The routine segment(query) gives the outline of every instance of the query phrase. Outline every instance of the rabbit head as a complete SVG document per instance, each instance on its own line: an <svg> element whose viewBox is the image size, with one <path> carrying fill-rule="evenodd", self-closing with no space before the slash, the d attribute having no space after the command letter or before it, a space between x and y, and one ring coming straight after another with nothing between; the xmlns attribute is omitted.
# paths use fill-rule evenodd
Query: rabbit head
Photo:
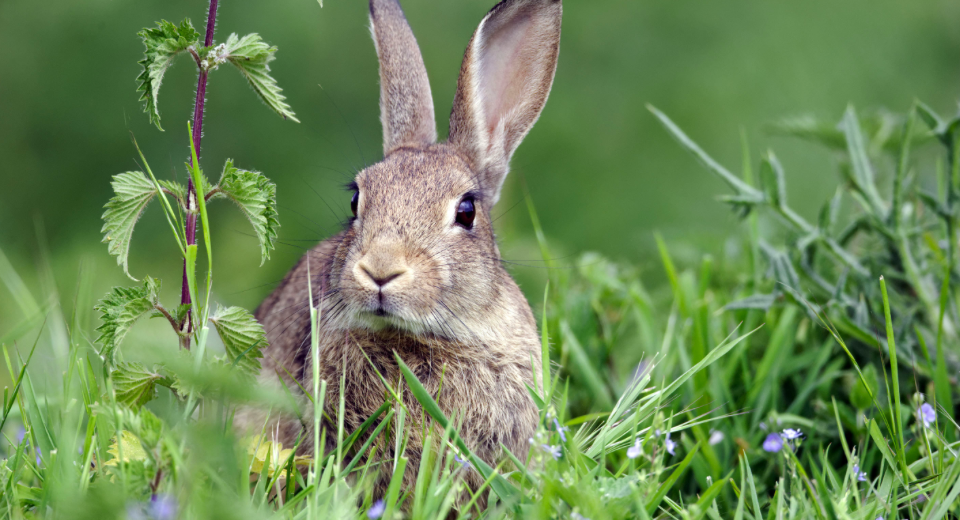
<svg viewBox="0 0 960 520"><path fill-rule="evenodd" d="M557 63L562 6L560 0L505 0L492 9L480 24L466 50L453 107L448 142L438 144L430 85L418 46L397 0L370 0L372 31L379 60L381 93L380 104L384 141L384 160L357 173L351 203L354 215L343 233L330 267L329 290L335 296L329 315L332 324L347 329L398 329L419 335L461 339L486 339L499 333L493 319L504 304L504 276L490 216L491 207L497 202L511 155L537 119L549 94Z"/></svg>

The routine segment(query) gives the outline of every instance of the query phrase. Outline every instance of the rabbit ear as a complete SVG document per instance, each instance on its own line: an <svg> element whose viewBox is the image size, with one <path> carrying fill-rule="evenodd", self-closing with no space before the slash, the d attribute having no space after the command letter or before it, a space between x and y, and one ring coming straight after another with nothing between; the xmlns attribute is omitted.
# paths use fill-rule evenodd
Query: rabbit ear
<svg viewBox="0 0 960 520"><path fill-rule="evenodd" d="M562 6L561 0L504 0L494 7L481 22L466 51L451 115L449 141L470 159L479 176L483 191L488 200L496 201L509 168L509 160L516 148L538 118L550 91L558 60Z"/></svg>
<svg viewBox="0 0 960 520"><path fill-rule="evenodd" d="M370 0L371 29L379 60L381 94L380 103L385 155L400 147L409 146L419 147L436 142L436 127L431 89L419 47L397 0Z"/></svg>

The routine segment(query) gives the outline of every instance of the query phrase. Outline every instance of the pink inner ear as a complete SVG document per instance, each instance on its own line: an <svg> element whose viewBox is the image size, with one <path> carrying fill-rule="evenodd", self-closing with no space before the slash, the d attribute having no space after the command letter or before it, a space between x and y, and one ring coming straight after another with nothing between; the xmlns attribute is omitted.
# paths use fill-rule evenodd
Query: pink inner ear
<svg viewBox="0 0 960 520"><path fill-rule="evenodd" d="M512 113L516 111L524 100L524 89L537 87L527 84L538 79L533 77L536 58L536 42L532 41L534 23L529 13L521 13L496 27L487 27L480 52L479 81L478 92L485 121L484 130L492 137L502 122L511 118Z"/></svg>

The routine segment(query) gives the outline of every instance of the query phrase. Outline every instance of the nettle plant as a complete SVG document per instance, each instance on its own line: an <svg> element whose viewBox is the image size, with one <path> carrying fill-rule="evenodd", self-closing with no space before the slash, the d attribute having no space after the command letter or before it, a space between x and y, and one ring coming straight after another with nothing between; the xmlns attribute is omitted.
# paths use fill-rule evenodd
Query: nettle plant
<svg viewBox="0 0 960 520"><path fill-rule="evenodd" d="M180 304L167 308L160 302L160 280L147 276L140 287L112 289L97 305L102 324L99 328L100 355L110 370L118 402L135 407L141 406L156 396L156 384L169 386L183 397L197 397L165 367L123 362L120 345L135 322L144 317L163 317L169 322L182 350L190 350L193 344L197 368L202 363L217 363L237 370L244 376L253 377L259 370L260 349L265 346L265 335L262 327L250 312L240 307L218 307L211 313L212 265L208 204L221 198L233 201L251 223L260 245L261 264L268 259L278 232L275 185L260 172L236 168L231 160L227 160L216 184L211 183L203 173L198 162L208 75L222 65L230 64L238 70L265 104L286 119L297 121L268 67L278 49L267 44L255 33L240 37L233 33L222 44L213 41L218 2L211 0L209 7L205 37L196 31L188 18L176 25L165 20L138 33L146 48L138 81L145 112L161 132L158 96L164 73L179 55L191 55L198 69L198 83L192 123L187 123L190 142L186 185L170 180L157 180L137 146L145 171L124 172L113 177L112 185L115 195L105 206L103 232L109 251L131 279L128 258L135 224L153 198L159 199L182 258L183 272ZM209 329L208 324L212 324L222 340L226 355L209 362L204 356ZM201 286L196 275L198 255L198 228L202 233L207 269L205 284Z"/></svg>

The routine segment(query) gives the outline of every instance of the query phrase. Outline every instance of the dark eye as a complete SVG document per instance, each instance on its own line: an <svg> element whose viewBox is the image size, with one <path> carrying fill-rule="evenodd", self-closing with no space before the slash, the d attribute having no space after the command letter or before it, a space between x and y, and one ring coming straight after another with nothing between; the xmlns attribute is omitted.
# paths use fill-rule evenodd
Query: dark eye
<svg viewBox="0 0 960 520"><path fill-rule="evenodd" d="M357 216L358 204L359 196L359 192L354 192L350 202L351 210L354 216Z"/></svg>
<svg viewBox="0 0 960 520"><path fill-rule="evenodd" d="M475 212L474 199L468 196L461 200L458 206L456 216L456 223L468 229L472 229L475 217Z"/></svg>

